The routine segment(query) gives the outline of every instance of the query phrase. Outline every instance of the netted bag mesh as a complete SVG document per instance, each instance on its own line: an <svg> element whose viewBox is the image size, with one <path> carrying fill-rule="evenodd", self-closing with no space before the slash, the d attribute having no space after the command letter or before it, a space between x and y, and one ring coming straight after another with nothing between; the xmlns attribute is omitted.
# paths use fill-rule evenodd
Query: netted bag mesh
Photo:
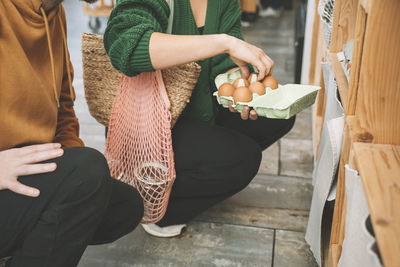
<svg viewBox="0 0 400 267"><path fill-rule="evenodd" d="M171 132L171 121L170 104L160 70L152 73L143 73L135 77L122 76L117 95L115 99L110 121L105 154L110 167L111 176L135 187L140 193L143 199L145 210L142 223L154 223L158 221L164 216L168 203L170 192L176 175L174 167Z"/></svg>
<svg viewBox="0 0 400 267"><path fill-rule="evenodd" d="M329 48L331 39L332 28L333 22L333 17L335 0L320 0L318 6L318 11L321 19L323 23L324 34L325 38L328 48Z"/></svg>

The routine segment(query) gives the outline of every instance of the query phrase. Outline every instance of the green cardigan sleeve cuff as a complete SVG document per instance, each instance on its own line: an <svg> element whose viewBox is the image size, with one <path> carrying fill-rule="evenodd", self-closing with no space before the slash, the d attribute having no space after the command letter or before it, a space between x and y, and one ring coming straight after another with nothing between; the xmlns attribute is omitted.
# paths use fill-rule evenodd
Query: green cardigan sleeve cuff
<svg viewBox="0 0 400 267"><path fill-rule="evenodd" d="M127 66L129 70L140 70L140 72L152 72L156 70L153 68L150 56L149 49L149 45L151 36L153 32L154 31L147 31L142 37L135 50L134 49L133 58L136 60L130 61L130 65Z"/></svg>

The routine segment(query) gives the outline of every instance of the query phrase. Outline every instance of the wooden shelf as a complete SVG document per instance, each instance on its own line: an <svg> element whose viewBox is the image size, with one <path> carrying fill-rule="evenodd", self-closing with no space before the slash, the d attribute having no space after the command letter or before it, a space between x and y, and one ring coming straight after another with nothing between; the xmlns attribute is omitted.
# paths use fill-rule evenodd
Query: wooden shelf
<svg viewBox="0 0 400 267"><path fill-rule="evenodd" d="M354 151L359 173L361 177L369 208L377 242L385 267L396 267L400 266L400 176L400 146L360 143L355 142L353 146Z"/></svg>
<svg viewBox="0 0 400 267"><path fill-rule="evenodd" d="M348 104L349 85L344 71L339 60L338 61L337 54L335 53L329 53L329 60L332 65L334 73L335 78L337 83L339 92L341 99L342 104L345 111L347 110Z"/></svg>

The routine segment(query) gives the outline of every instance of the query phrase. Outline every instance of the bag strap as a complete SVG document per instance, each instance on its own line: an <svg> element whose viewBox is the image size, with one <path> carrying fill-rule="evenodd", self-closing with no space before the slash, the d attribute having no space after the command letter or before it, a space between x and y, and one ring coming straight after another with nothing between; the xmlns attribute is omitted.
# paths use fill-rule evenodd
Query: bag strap
<svg viewBox="0 0 400 267"><path fill-rule="evenodd" d="M168 25L166 33L169 34L173 33L172 32L173 25L174 13L174 0L169 0L167 1L170 9L170 15L168 21Z"/></svg>

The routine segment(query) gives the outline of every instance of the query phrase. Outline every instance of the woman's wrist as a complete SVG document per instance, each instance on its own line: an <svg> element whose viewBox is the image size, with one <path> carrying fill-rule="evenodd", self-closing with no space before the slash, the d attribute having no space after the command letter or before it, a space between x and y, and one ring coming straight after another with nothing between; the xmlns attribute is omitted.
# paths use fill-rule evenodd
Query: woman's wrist
<svg viewBox="0 0 400 267"><path fill-rule="evenodd" d="M229 54L231 50L232 52L233 43L234 43L236 38L227 34L220 34L220 41L222 48L222 53L227 53Z"/></svg>

